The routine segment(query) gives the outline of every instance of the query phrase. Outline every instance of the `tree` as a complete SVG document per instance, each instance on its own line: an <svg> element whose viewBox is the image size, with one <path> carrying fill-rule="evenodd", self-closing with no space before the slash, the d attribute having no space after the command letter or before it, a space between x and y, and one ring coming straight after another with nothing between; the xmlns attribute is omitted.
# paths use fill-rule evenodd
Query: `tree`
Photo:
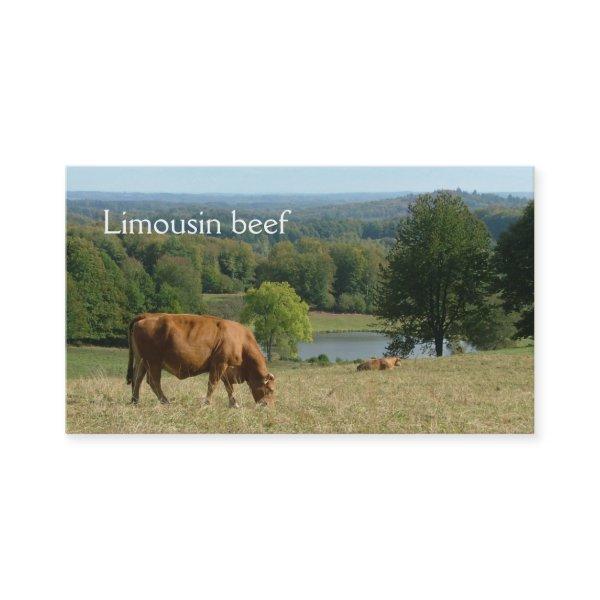
<svg viewBox="0 0 600 600"><path fill-rule="evenodd" d="M279 344L295 350L296 344L300 341L312 341L312 331L308 316L308 306L296 293L288 283L263 282L258 289L250 289L244 299L244 307L241 317L243 322L253 324L255 336L266 352L268 360L272 359L273 349Z"/></svg>
<svg viewBox="0 0 600 600"><path fill-rule="evenodd" d="M173 307L180 306L180 310L176 311L174 307L172 312L179 312L200 313L204 309L201 296L202 290L201 273L194 268L191 259L181 256L164 255L157 261L155 269L155 278L159 285L158 301L160 305L159 309L164 311L167 304Z"/></svg>
<svg viewBox="0 0 600 600"><path fill-rule="evenodd" d="M305 252L298 255L296 264L297 270L297 277L294 282L294 286L299 295L309 303L315 307L323 308L328 304L331 285L333 280L334 268L333 263L330 257L326 252L318 253L314 253Z"/></svg>
<svg viewBox="0 0 600 600"><path fill-rule="evenodd" d="M366 309L366 304L362 295L358 294L343 293L338 297L337 308L341 313L364 313Z"/></svg>
<svg viewBox="0 0 600 600"><path fill-rule="evenodd" d="M498 274L496 288L501 292L504 308L507 312L518 311L522 314L517 323L517 337L528 337L534 335L534 205L532 200L526 207L521 218L512 225L499 238L494 257L494 265Z"/></svg>
<svg viewBox="0 0 600 600"><path fill-rule="evenodd" d="M382 247L377 244L371 242L362 246L362 250L366 260L367 267L363 275L361 287L366 304L365 312L372 313L374 309L374 305L378 287L381 268L385 261L384 253Z"/></svg>
<svg viewBox="0 0 600 600"><path fill-rule="evenodd" d="M338 243L331 247L330 253L335 265L334 295L339 298L343 293L350 294L354 294L362 292L362 284L367 268L367 260L361 248L354 244L346 243Z"/></svg>
<svg viewBox="0 0 600 600"><path fill-rule="evenodd" d="M136 314L145 312L152 309L154 305L155 295L155 287L152 279L145 270L141 262L134 258L127 257L123 262L121 267L125 280L125 285L124 289L127 299L127 308L131 314Z"/></svg>
<svg viewBox="0 0 600 600"><path fill-rule="evenodd" d="M244 285L250 283L254 275L256 261L250 245L244 242L240 242L228 240L221 240L221 250L218 259L221 272L232 279L240 281Z"/></svg>
<svg viewBox="0 0 600 600"><path fill-rule="evenodd" d="M298 242L296 249L291 242L285 241L274 245L269 254L268 259L260 264L256 272L258 282L266 281L288 282L303 299L312 305L322 308L330 305L330 293L334 276L335 266L324 245L319 240L304 238Z"/></svg>
<svg viewBox="0 0 600 600"><path fill-rule="evenodd" d="M448 192L420 195L409 207L408 217L399 226L395 243L388 257L389 264L382 271L382 281L377 301L377 314L383 319L386 330L392 337L388 352L408 355L418 342L434 343L436 356L442 356L445 339L455 338L464 332L464 321L484 304L489 285L490 269L491 240L485 225L471 214L462 200Z"/></svg>
<svg viewBox="0 0 600 600"><path fill-rule="evenodd" d="M75 236L67 236L67 273L71 276L70 291L80 313L85 313L86 327L78 327L79 331L87 331L94 340L102 340L119 338L125 335L127 319L127 302L124 291L124 279L122 273L114 261L105 253L96 248L90 240ZM77 330L71 322L71 333ZM84 323L78 318L79 326ZM77 289L76 295L72 294Z"/></svg>
<svg viewBox="0 0 600 600"><path fill-rule="evenodd" d="M157 312L178 313L184 313L185 311L182 303L180 290L165 282L160 287L160 289L156 295L155 304Z"/></svg>
<svg viewBox="0 0 600 600"><path fill-rule="evenodd" d="M515 322L517 316L513 313L507 313L503 310L501 302L497 295L489 297L479 310L471 311L463 323L464 327L464 340L469 342L480 350L490 350L514 346L513 338L516 332Z"/></svg>
<svg viewBox="0 0 600 600"><path fill-rule="evenodd" d="M89 337L90 333L90 329L83 300L73 277L68 272L67 276L66 297L66 337L67 341L78 341Z"/></svg>
<svg viewBox="0 0 600 600"><path fill-rule="evenodd" d="M297 254L296 250L291 242L287 241L276 243L271 249L267 259L259 264L256 271L257 282L261 283L265 281L283 282L286 281L292 285L297 278L295 269Z"/></svg>
<svg viewBox="0 0 600 600"><path fill-rule="evenodd" d="M342 306L348 302L348 295L361 298L354 308L349 309L349 312L364 312L368 310L373 310L374 295L377 285L380 266L384 260L382 249L373 243L364 243L360 245L353 243L342 242L331 245L330 252L335 266L334 294L337 298L339 311L346 312Z"/></svg>

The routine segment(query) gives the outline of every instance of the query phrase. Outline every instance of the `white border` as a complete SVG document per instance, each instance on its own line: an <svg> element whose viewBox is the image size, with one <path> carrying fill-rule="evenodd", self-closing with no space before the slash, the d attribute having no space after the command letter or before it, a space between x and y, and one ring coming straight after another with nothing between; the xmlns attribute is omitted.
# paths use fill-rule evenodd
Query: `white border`
<svg viewBox="0 0 600 600"><path fill-rule="evenodd" d="M6 354L2 422L3 597L122 598L353 598L591 598L597 596L598 483L597 314L597 192L598 88L595 58L599 53L594 4L577 0L567 7L531 1L401 3L232 1L217 3L59 2L10 4L1 21L5 66L2 120L3 184L3 346ZM65 164L149 164L535 165L537 246L536 435L532 437L209 437L67 438L64 434L63 276Z"/></svg>

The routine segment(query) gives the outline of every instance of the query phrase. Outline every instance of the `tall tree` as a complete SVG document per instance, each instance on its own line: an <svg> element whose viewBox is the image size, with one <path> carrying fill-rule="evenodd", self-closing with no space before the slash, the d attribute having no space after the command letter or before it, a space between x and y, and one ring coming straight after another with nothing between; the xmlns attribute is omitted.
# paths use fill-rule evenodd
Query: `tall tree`
<svg viewBox="0 0 600 600"><path fill-rule="evenodd" d="M253 277L256 264L256 260L251 247L248 243L229 240L221 240L221 250L218 259L221 272L230 278L240 281L244 285L250 283Z"/></svg>
<svg viewBox="0 0 600 600"><path fill-rule="evenodd" d="M350 243L338 243L331 246L330 253L335 265L335 277L333 289L333 293L337 297L344 293L351 294L355 294L363 292L363 283L368 266L366 257L361 247Z"/></svg>
<svg viewBox="0 0 600 600"><path fill-rule="evenodd" d="M152 279L145 270L141 262L134 258L127 257L122 263L121 267L124 277L125 283L124 291L127 298L127 309L132 314L141 313L150 310L154 306L155 286Z"/></svg>
<svg viewBox="0 0 600 600"><path fill-rule="evenodd" d="M313 253L307 252L298 254L296 263L297 277L294 282L294 286L299 295L311 305L321 308L325 308L328 303L328 299L333 279L334 269L333 262L330 257L326 252Z"/></svg>
<svg viewBox="0 0 600 600"><path fill-rule="evenodd" d="M245 304L241 317L243 322L254 324L255 336L266 352L268 360L272 359L273 350L278 344L295 349L298 341L310 341L312 337L312 331L308 316L308 305L299 297L291 286L287 283L263 282L258 289L250 289L244 299Z"/></svg>
<svg viewBox="0 0 600 600"><path fill-rule="evenodd" d="M276 244L271 249L267 259L259 264L256 271L257 283L261 283L267 281L281 282L286 281L293 285L297 278L296 268L297 252L293 244L287 240Z"/></svg>
<svg viewBox="0 0 600 600"><path fill-rule="evenodd" d="M84 303L76 282L73 278L70 273L67 273L66 298L66 337L67 341L78 341L89 337L91 332Z"/></svg>
<svg viewBox="0 0 600 600"><path fill-rule="evenodd" d="M85 316L89 331L95 339L100 340L118 338L125 334L127 319L126 297L124 291L124 278L116 263L105 253L96 248L90 240L75 236L68 236L67 241L67 271L72 278L71 291L77 290L76 302L81 304L81 310L85 311Z"/></svg>
<svg viewBox="0 0 600 600"><path fill-rule="evenodd" d="M322 308L327 307L334 276L335 266L326 248L320 240L304 238L297 243L297 248L287 241L276 244L272 249L267 260L261 263L257 269L256 275L259 282L265 281L288 282L303 299L310 304Z"/></svg>
<svg viewBox="0 0 600 600"><path fill-rule="evenodd" d="M339 242L331 245L329 251L335 265L335 276L333 292L338 302L338 309L345 313L344 306L351 296L353 307L350 311L363 312L367 310L373 311L373 304L380 267L384 260L382 249L373 243L364 243L360 244L345 242Z"/></svg>
<svg viewBox="0 0 600 600"><path fill-rule="evenodd" d="M532 200L526 207L520 219L512 225L499 238L494 257L494 262L498 275L496 286L501 293L504 307L507 312L518 311L521 315L517 323L517 337L528 337L534 335L534 205Z"/></svg>
<svg viewBox="0 0 600 600"><path fill-rule="evenodd" d="M180 310L191 313L199 313L203 311L201 273L193 265L188 257L164 255L157 262L155 269L155 277L159 286L157 301L160 305L158 310L165 310L167 305L175 312L175 306L181 306ZM173 298L177 298L177 303L173 303Z"/></svg>
<svg viewBox="0 0 600 600"><path fill-rule="evenodd" d="M491 240L485 225L472 214L460 198L447 192L419 196L409 208L408 218L399 225L395 243L388 257L389 264L383 269L377 311L384 321L386 330L393 337L388 352L406 355L420 342L434 343L436 356L443 355L444 340L455 339L463 333L464 321L484 304L490 277Z"/></svg>

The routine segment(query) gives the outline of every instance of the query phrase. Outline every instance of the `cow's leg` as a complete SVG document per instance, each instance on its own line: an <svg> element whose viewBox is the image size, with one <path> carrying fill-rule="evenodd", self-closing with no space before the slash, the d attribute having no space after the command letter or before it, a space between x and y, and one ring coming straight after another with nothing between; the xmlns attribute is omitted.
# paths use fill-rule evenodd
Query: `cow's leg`
<svg viewBox="0 0 600 600"><path fill-rule="evenodd" d="M229 401L229 408L238 408L241 407L234 396L234 388L232 383L225 378L223 378L223 382L228 395Z"/></svg>
<svg viewBox="0 0 600 600"><path fill-rule="evenodd" d="M212 395L214 392L227 368L227 363L218 363L212 367L209 372L209 378L208 382L207 395L203 403L205 405L209 405L212 399Z"/></svg>
<svg viewBox="0 0 600 600"><path fill-rule="evenodd" d="M160 364L150 365L148 369L148 380L151 387L154 392L159 400L163 404L169 404L169 401L163 392L161 386L161 378L162 368Z"/></svg>
<svg viewBox="0 0 600 600"><path fill-rule="evenodd" d="M134 358L134 372L132 380L132 397L131 401L135 406L139 400L139 392L141 384L146 373L146 364L139 356Z"/></svg>

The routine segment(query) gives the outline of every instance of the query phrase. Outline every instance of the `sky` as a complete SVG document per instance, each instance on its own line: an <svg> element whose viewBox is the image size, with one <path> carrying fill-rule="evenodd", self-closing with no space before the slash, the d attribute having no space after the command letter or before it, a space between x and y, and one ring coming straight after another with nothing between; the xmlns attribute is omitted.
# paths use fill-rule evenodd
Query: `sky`
<svg viewBox="0 0 600 600"><path fill-rule="evenodd" d="M268 194L301 193L388 192L412 191L423 192L444 188L451 189L461 188L468 191L491 192L533 192L533 167L285 167L67 167L67 191L203 193Z"/></svg>

